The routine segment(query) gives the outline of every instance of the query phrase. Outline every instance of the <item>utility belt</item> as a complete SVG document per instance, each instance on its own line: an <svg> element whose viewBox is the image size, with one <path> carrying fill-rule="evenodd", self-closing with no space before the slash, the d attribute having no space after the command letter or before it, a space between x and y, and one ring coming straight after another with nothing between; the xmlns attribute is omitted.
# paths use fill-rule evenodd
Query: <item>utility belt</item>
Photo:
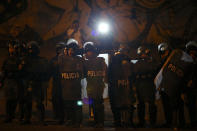
<svg viewBox="0 0 197 131"><path fill-rule="evenodd" d="M149 79L153 78L153 75L149 73L147 74L138 74L136 75L136 79Z"/></svg>

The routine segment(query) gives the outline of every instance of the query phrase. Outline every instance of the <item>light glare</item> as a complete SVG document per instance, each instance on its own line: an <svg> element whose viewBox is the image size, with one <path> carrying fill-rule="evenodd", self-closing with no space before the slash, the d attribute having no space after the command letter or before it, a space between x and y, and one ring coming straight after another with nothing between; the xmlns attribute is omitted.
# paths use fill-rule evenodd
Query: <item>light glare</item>
<svg viewBox="0 0 197 131"><path fill-rule="evenodd" d="M109 24L105 22L100 22L98 26L98 30L99 32L104 34L108 33L109 29Z"/></svg>

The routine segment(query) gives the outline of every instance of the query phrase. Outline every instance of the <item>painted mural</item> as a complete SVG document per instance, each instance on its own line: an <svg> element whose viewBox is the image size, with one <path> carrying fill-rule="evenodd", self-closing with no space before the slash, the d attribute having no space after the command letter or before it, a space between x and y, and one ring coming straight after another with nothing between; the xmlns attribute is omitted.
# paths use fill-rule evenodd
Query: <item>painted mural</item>
<svg viewBox="0 0 197 131"><path fill-rule="evenodd" d="M80 34L81 46L84 41L96 41L102 45L103 39L107 40L107 43L110 43L110 47L114 46L118 43L126 43L130 46L135 46L144 43L155 43L157 44L163 41L167 41L171 38L180 38L186 40L197 40L197 5L195 0L1 0L0 5L0 35L1 47L4 47L4 41L14 37L18 37L25 40L37 40L41 43L54 43L58 41L64 41L69 38L68 31L71 28L74 21L78 21L79 25L78 30ZM95 31L96 25L99 20L105 20L110 22L111 30L107 36L99 36Z"/></svg>

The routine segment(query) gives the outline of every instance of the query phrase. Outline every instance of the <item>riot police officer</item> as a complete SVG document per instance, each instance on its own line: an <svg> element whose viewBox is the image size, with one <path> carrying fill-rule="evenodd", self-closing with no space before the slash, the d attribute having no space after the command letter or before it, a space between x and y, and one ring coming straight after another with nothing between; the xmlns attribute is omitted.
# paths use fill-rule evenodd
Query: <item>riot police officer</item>
<svg viewBox="0 0 197 131"><path fill-rule="evenodd" d="M27 85L25 89L25 120L23 124L29 124L31 123L30 118L31 120L32 110L32 101L35 101L37 110L38 110L39 114L39 118L41 123L45 125L47 124L44 122L45 114L45 108L43 103L44 99L44 95L46 90L42 85L43 82L48 80L49 78L49 72L48 61L44 58L39 56L39 53L40 51L38 43L36 41L32 41L27 44L28 55L25 61L24 68L26 75L26 81Z"/></svg>
<svg viewBox="0 0 197 131"><path fill-rule="evenodd" d="M171 52L171 49L168 43L164 42L163 42L159 44L158 47L158 52L161 59L160 64L158 68L158 71L160 71L160 70L169 56ZM163 126L160 127L169 127L168 120L169 122L168 117L169 119L168 115L169 117L168 110L169 110L168 101L169 100L165 99L165 95L166 96L164 92L159 88L158 83L155 83L158 97L158 99L161 95L161 99L162 101L163 107L165 118L165 123L161 125ZM156 82L155 80L154 82Z"/></svg>
<svg viewBox="0 0 197 131"><path fill-rule="evenodd" d="M193 128L196 126L196 99L197 87L196 89L197 81L197 71L196 67L197 61L197 43L195 41L191 41L186 44L186 51L191 57L192 55L193 61L194 59L194 64L192 70L192 72L187 83L185 91L186 97L186 104L188 108L190 121L190 127Z"/></svg>
<svg viewBox="0 0 197 131"><path fill-rule="evenodd" d="M65 43L63 42L58 42L56 45L56 56L53 57L50 62L51 69L50 70L51 72L51 76L53 80L52 97L53 113L54 111L55 118L60 118L60 115L62 115L61 108L62 108L61 105L61 89L60 78L58 66L58 57L63 54L63 51L65 47Z"/></svg>
<svg viewBox="0 0 197 131"><path fill-rule="evenodd" d="M103 127L104 123L104 109L103 96L103 92L105 87L105 83L104 80L106 80L106 71L107 67L105 63L105 60L101 57L97 57L98 55L98 50L95 46L93 42L87 42L84 44L85 58L86 58L85 65L85 71L87 83L87 87L86 87L88 98L90 103L88 104L92 105L94 114L94 120L97 128L98 127Z"/></svg>
<svg viewBox="0 0 197 131"><path fill-rule="evenodd" d="M17 56L17 50L19 43L18 41L9 41L8 44L8 48L9 56L5 60L2 67L3 77L3 87L5 88L6 106L6 118L4 122L8 123L12 122L12 119L15 118L15 113L18 100L18 84L19 60Z"/></svg>
<svg viewBox="0 0 197 131"><path fill-rule="evenodd" d="M81 80L84 76L84 62L82 58L78 56L78 43L77 41L73 39L69 39L67 42L66 47L64 51L64 55L59 56L58 60L58 64L59 68L62 89L62 94L64 113L63 117L61 121L63 122L64 121L63 119L67 120L66 121L66 125L71 126L79 127L81 125L82 119L82 110L81 91Z"/></svg>
<svg viewBox="0 0 197 131"><path fill-rule="evenodd" d="M137 111L139 120L139 122L138 126L140 127L144 127L146 126L145 117L145 104L147 101L149 109L150 126L155 126L156 120L157 106L156 108L155 101L155 94L154 79L156 71L157 64L154 60L151 55L150 49L149 49L143 45L138 48L137 53L139 55L139 59L135 65L134 66L134 71L136 79L135 78L135 83L138 101Z"/></svg>
<svg viewBox="0 0 197 131"><path fill-rule="evenodd" d="M118 52L117 52L112 56L109 64L108 73L108 74L109 95L111 107L114 119L114 125L117 127L126 127L133 126L133 113L134 109L133 104L135 102L134 93L132 85L133 79L132 75L133 71L132 63L130 61L129 54L128 56L129 51L128 48L124 47L120 48Z"/></svg>
<svg viewBox="0 0 197 131"><path fill-rule="evenodd" d="M173 121L175 121L176 123L175 128L177 128L177 121L177 117L179 117L179 126L184 127L185 123L184 112L184 105L183 100L181 96L182 96L187 79L190 73L193 61L192 57L182 50L178 49L174 49L170 54L169 56L163 65L161 69L157 75L155 79L155 82L156 88L160 89L160 91L164 108L164 110L166 122L164 126L167 127L173 127Z"/></svg>

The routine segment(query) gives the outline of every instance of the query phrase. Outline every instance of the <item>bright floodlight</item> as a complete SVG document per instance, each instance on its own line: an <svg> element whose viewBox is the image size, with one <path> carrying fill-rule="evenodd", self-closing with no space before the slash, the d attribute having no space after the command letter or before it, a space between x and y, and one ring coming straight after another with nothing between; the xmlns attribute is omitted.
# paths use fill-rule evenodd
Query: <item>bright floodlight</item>
<svg viewBox="0 0 197 131"><path fill-rule="evenodd" d="M98 26L98 30L99 32L104 34L108 33L109 29L109 24L105 22L100 22Z"/></svg>

